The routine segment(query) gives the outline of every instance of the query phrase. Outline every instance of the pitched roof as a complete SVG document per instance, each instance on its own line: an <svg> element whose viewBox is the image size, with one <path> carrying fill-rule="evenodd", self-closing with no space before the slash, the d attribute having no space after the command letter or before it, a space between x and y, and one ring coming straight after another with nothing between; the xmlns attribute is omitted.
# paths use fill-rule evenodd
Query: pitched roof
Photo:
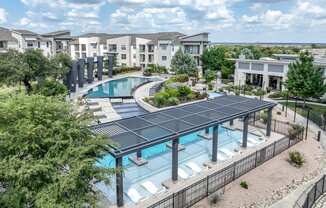
<svg viewBox="0 0 326 208"><path fill-rule="evenodd" d="M58 30L60 31L55 31L43 34L42 36L56 36L69 35L70 37L70 31L68 30Z"/></svg>
<svg viewBox="0 0 326 208"><path fill-rule="evenodd" d="M28 30L19 29L15 29L12 31L18 33L22 35L34 36L38 36L38 34Z"/></svg>
<svg viewBox="0 0 326 208"><path fill-rule="evenodd" d="M0 27L0 41L8 41L17 42L17 41L12 35L10 30L2 27Z"/></svg>

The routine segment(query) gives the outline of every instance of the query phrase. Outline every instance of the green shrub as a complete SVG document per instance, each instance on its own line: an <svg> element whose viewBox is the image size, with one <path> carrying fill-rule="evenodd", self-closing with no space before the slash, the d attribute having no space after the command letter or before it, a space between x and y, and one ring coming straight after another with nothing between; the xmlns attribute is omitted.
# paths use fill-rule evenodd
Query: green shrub
<svg viewBox="0 0 326 208"><path fill-rule="evenodd" d="M274 92L268 95L269 98L282 98L283 97L283 93L279 91L275 92Z"/></svg>
<svg viewBox="0 0 326 208"><path fill-rule="evenodd" d="M163 107L165 105L166 101L166 100L165 96L161 93L156 93L154 96L153 101L155 106L159 107Z"/></svg>
<svg viewBox="0 0 326 208"><path fill-rule="evenodd" d="M46 80L34 86L33 87L33 93L36 94L40 94L46 96L63 96L67 95L68 91L66 86L63 84L57 81L53 80Z"/></svg>
<svg viewBox="0 0 326 208"><path fill-rule="evenodd" d="M190 81L189 80L189 76L186 74L179 74L177 75L176 75L170 78L171 81L174 82L182 82L182 83Z"/></svg>
<svg viewBox="0 0 326 208"><path fill-rule="evenodd" d="M213 85L214 84L210 83L208 85L208 90L213 90Z"/></svg>
<svg viewBox="0 0 326 208"><path fill-rule="evenodd" d="M288 129L288 131L289 139L293 140L297 138L304 132L304 126L298 124L294 124L293 126L292 124L292 127Z"/></svg>
<svg viewBox="0 0 326 208"><path fill-rule="evenodd" d="M267 123L268 117L267 112L266 111L262 111L260 114L260 118L263 122L265 125Z"/></svg>
<svg viewBox="0 0 326 208"><path fill-rule="evenodd" d="M179 99L176 97L171 97L167 100L167 104L170 105L179 105L180 103Z"/></svg>
<svg viewBox="0 0 326 208"><path fill-rule="evenodd" d="M151 76L152 74L151 70L147 68L145 70L144 68L143 75L146 76Z"/></svg>
<svg viewBox="0 0 326 208"><path fill-rule="evenodd" d="M247 182L245 181L241 181L240 184L241 187L245 189L248 189L249 187Z"/></svg>
<svg viewBox="0 0 326 208"><path fill-rule="evenodd" d="M289 154L289 162L295 166L298 167L302 167L305 161L304 160L303 156L300 152L296 151L290 151Z"/></svg>
<svg viewBox="0 0 326 208"><path fill-rule="evenodd" d="M166 94L167 92L168 96L169 97L178 97L179 96L179 92L178 89L172 88L165 88L164 92L165 91Z"/></svg>
<svg viewBox="0 0 326 208"><path fill-rule="evenodd" d="M188 95L192 93L191 89L189 87L185 86L180 86L177 88L179 96L178 97L182 98L186 98Z"/></svg>
<svg viewBox="0 0 326 208"><path fill-rule="evenodd" d="M131 67L121 66L123 67L118 67L113 69L113 75L116 75L122 73L126 73L130 72L141 71L141 67Z"/></svg>

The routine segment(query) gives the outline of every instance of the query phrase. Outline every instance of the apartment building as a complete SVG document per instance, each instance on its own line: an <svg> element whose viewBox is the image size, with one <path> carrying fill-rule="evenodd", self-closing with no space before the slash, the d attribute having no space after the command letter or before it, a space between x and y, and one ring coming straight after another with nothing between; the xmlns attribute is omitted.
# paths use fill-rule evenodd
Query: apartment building
<svg viewBox="0 0 326 208"><path fill-rule="evenodd" d="M12 30L5 28L0 27L0 53L6 53L9 49L13 49L18 51L23 52L29 49L40 49L43 51L43 55L47 57L51 57L59 53L63 52L70 53L70 43L72 39L71 34L70 36L70 31L57 31L49 33L43 34L38 34L28 30L22 30L16 29Z"/></svg>
<svg viewBox="0 0 326 208"><path fill-rule="evenodd" d="M90 33L79 36L71 43L71 56L76 59L92 56L112 54L116 56L117 63L118 65L133 66L139 66L144 68L150 64L156 64L170 68L171 61L176 51L180 48L186 53L190 54L194 57L199 68L200 68L200 56L209 43L208 38L208 33L202 33L189 36L176 32L158 32L160 33L136 34L116 34L94 33Z"/></svg>
<svg viewBox="0 0 326 208"><path fill-rule="evenodd" d="M289 68L289 64L299 59L299 55L281 54L274 54L273 58L269 58L265 57L258 60L245 59L244 57L240 57L239 59L235 59L235 72L234 76L235 80L234 83L237 85L244 85L246 84L261 87L264 89L270 88L276 90L283 90L283 84L287 79L287 75ZM324 73L325 78L326 76L326 59L316 57L314 61L314 65L325 68Z"/></svg>
<svg viewBox="0 0 326 208"><path fill-rule="evenodd" d="M9 49L14 49L18 48L18 43L17 39L15 39L12 35L11 31L8 29L0 27L0 53L4 53L8 52Z"/></svg>

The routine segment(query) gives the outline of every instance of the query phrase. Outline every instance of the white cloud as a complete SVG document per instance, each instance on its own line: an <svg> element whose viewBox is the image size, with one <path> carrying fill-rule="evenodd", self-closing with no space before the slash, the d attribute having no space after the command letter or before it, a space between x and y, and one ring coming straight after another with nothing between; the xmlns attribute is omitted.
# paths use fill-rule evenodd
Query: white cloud
<svg viewBox="0 0 326 208"><path fill-rule="evenodd" d="M0 23L6 23L7 21L7 16L8 14L6 10L2 8L0 8Z"/></svg>
<svg viewBox="0 0 326 208"><path fill-rule="evenodd" d="M25 17L23 19L22 17L19 21L19 23L21 26L25 26L30 24L31 22L31 20Z"/></svg>

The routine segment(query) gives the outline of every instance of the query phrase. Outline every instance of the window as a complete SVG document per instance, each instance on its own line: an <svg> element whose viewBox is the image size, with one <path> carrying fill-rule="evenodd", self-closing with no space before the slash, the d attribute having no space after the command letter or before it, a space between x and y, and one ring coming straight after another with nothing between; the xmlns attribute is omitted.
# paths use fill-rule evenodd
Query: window
<svg viewBox="0 0 326 208"><path fill-rule="evenodd" d="M109 44L109 51L112 52L116 52L117 48L117 45L115 44Z"/></svg>
<svg viewBox="0 0 326 208"><path fill-rule="evenodd" d="M145 47L147 46L143 45L139 45L139 51L141 52L145 52Z"/></svg>
<svg viewBox="0 0 326 208"><path fill-rule="evenodd" d="M103 50L107 50L108 46L107 45L103 45Z"/></svg>
<svg viewBox="0 0 326 208"><path fill-rule="evenodd" d="M75 58L80 58L80 53L78 52L75 53Z"/></svg>
<svg viewBox="0 0 326 208"><path fill-rule="evenodd" d="M75 47L75 51L79 51L79 44L75 44L74 47Z"/></svg>
<svg viewBox="0 0 326 208"><path fill-rule="evenodd" d="M5 48L5 42L4 41L0 41L0 48Z"/></svg>
<svg viewBox="0 0 326 208"><path fill-rule="evenodd" d="M185 53L192 54L199 54L200 49L199 45L186 45L185 48Z"/></svg>
<svg viewBox="0 0 326 208"><path fill-rule="evenodd" d="M82 58L86 58L87 57L86 53L82 53Z"/></svg>
<svg viewBox="0 0 326 208"><path fill-rule="evenodd" d="M140 54L140 62L145 62L145 55L144 54Z"/></svg>
<svg viewBox="0 0 326 208"><path fill-rule="evenodd" d="M148 57L148 62L151 63L154 61L154 55L153 54L149 54Z"/></svg>
<svg viewBox="0 0 326 208"><path fill-rule="evenodd" d="M97 47L97 43L92 43L90 44L93 49L96 49Z"/></svg>
<svg viewBox="0 0 326 208"><path fill-rule="evenodd" d="M168 44L160 44L160 49L163 50L167 50L167 48Z"/></svg>
<svg viewBox="0 0 326 208"><path fill-rule="evenodd" d="M162 56L162 61L166 61L167 60L167 56Z"/></svg>
<svg viewBox="0 0 326 208"><path fill-rule="evenodd" d="M93 53L93 57L96 57L97 55L97 53Z"/></svg>
<svg viewBox="0 0 326 208"><path fill-rule="evenodd" d="M148 45L148 52L150 53L154 52L154 45Z"/></svg>
<svg viewBox="0 0 326 208"><path fill-rule="evenodd" d="M121 45L121 50L126 50L126 45Z"/></svg>
<svg viewBox="0 0 326 208"><path fill-rule="evenodd" d="M38 42L38 48L40 48L40 42Z"/></svg>
<svg viewBox="0 0 326 208"><path fill-rule="evenodd" d="M250 64L248 63L243 62L239 62L239 64L238 68L241 69L248 69L249 71L250 67Z"/></svg>
<svg viewBox="0 0 326 208"><path fill-rule="evenodd" d="M86 44L83 44L81 45L82 51L86 51Z"/></svg>
<svg viewBox="0 0 326 208"><path fill-rule="evenodd" d="M124 60L126 59L126 54L121 54L121 59Z"/></svg>
<svg viewBox="0 0 326 208"><path fill-rule="evenodd" d="M136 59L136 54L133 54L133 58Z"/></svg>
<svg viewBox="0 0 326 208"><path fill-rule="evenodd" d="M33 42L27 42L27 47L33 47Z"/></svg>
<svg viewBox="0 0 326 208"><path fill-rule="evenodd" d="M46 47L49 48L49 42L46 42Z"/></svg>

